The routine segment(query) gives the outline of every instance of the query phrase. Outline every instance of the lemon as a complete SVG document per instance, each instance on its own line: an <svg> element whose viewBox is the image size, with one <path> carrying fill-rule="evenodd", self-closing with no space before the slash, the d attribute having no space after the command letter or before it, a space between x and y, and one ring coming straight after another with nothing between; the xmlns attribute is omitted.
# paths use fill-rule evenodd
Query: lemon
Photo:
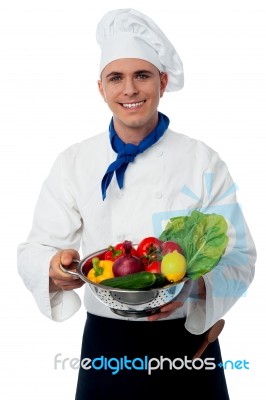
<svg viewBox="0 0 266 400"><path fill-rule="evenodd" d="M174 252L168 253L162 258L161 269L161 273L166 276L167 279L172 282L176 282L180 280L185 276L187 264L186 259L183 254L180 253L176 250L172 251Z"/></svg>

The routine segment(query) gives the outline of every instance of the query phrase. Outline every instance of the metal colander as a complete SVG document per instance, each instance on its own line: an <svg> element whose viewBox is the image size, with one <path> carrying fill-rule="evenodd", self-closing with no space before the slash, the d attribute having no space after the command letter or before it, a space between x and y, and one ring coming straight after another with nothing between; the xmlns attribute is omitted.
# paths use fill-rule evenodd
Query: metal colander
<svg viewBox="0 0 266 400"><path fill-rule="evenodd" d="M107 249L104 249L91 254L81 260L73 260L73 263L77 263L76 271L66 269L61 263L60 267L63 272L73 275L78 278L82 279L90 288L93 293L102 303L108 307L115 313L126 317L130 316L136 318L151 315L157 312L160 307L174 300L183 288L185 282L188 278L183 279L177 283L169 284L159 288L153 288L145 290L128 290L108 287L103 285L91 282L87 277L89 271L92 267L92 258L97 257L102 258Z"/></svg>

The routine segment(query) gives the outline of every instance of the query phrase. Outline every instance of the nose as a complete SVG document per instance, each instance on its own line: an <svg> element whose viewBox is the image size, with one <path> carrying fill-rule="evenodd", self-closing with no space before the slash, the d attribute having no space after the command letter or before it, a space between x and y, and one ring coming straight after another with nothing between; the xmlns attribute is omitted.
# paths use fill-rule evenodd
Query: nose
<svg viewBox="0 0 266 400"><path fill-rule="evenodd" d="M124 80L124 84L123 93L128 96L132 96L138 93L138 89L135 80L131 78L128 78Z"/></svg>

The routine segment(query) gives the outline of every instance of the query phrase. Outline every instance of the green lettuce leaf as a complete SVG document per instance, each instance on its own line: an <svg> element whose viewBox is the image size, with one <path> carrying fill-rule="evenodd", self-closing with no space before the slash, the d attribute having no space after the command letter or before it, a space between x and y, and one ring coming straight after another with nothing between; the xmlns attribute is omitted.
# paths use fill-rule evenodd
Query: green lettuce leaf
<svg viewBox="0 0 266 400"><path fill-rule="evenodd" d="M229 239L227 233L228 229L228 225L224 217L215 213L207 214L195 210L188 216L172 217L159 237L162 241L171 240L177 242L182 248L187 261L187 276L192 279L196 279L213 269L218 264L226 249Z"/></svg>

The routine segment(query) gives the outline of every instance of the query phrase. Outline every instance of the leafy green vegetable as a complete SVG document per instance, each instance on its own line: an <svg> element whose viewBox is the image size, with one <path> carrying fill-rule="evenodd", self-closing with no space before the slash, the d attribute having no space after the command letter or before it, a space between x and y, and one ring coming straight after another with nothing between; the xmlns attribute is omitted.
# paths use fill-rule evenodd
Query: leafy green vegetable
<svg viewBox="0 0 266 400"><path fill-rule="evenodd" d="M172 217L159 237L162 241L170 240L175 241L181 246L187 261L187 276L192 279L196 279L213 269L218 264L226 249L229 239L227 233L228 225L224 217L215 213L207 214L194 210L189 216Z"/></svg>

